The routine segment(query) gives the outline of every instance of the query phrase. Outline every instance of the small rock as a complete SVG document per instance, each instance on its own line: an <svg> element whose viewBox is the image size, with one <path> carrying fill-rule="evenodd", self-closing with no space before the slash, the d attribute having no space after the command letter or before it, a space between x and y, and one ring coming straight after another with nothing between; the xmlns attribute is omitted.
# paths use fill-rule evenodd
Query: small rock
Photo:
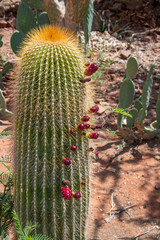
<svg viewBox="0 0 160 240"><path fill-rule="evenodd" d="M158 182L155 186L155 190L159 190L160 188L160 184Z"/></svg>
<svg viewBox="0 0 160 240"><path fill-rule="evenodd" d="M5 20L1 19L0 20L0 28L4 28L7 27L7 22Z"/></svg>
<svg viewBox="0 0 160 240"><path fill-rule="evenodd" d="M131 55L131 51L129 50L123 50L120 55L120 56L122 59L126 59Z"/></svg>
<svg viewBox="0 0 160 240"><path fill-rule="evenodd" d="M97 113L99 115L103 114L105 112L105 108L100 105L98 105L99 107L99 109Z"/></svg>
<svg viewBox="0 0 160 240"><path fill-rule="evenodd" d="M159 83L154 83L153 86L155 89L159 89L160 85Z"/></svg>
<svg viewBox="0 0 160 240"><path fill-rule="evenodd" d="M8 21L8 27L16 28L16 18L12 18L12 19Z"/></svg>

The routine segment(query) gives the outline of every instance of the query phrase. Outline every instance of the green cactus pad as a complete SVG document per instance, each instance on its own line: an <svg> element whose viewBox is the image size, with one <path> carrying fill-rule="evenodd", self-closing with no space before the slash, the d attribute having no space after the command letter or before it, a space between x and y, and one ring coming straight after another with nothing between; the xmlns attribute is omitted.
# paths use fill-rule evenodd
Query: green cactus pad
<svg viewBox="0 0 160 240"><path fill-rule="evenodd" d="M131 119L131 117L127 117L127 127L131 129L133 125L134 124L136 119L138 115L138 110L135 108L134 108L130 110L129 113L132 117Z"/></svg>
<svg viewBox="0 0 160 240"><path fill-rule="evenodd" d="M147 115L147 109L146 111L143 107L142 110L141 108L138 114L137 121L142 124L143 121Z"/></svg>
<svg viewBox="0 0 160 240"><path fill-rule="evenodd" d="M131 79L134 78L138 71L138 66L137 59L134 57L130 57L127 63L126 77L127 79Z"/></svg>
<svg viewBox="0 0 160 240"><path fill-rule="evenodd" d="M141 97L139 97L135 102L135 107L138 111L139 112L142 107Z"/></svg>
<svg viewBox="0 0 160 240"><path fill-rule="evenodd" d="M20 31L15 31L12 35L10 40L10 44L12 49L15 54L17 54L17 53L19 50L21 46L22 42L24 38L24 37L23 33L19 32Z"/></svg>
<svg viewBox="0 0 160 240"><path fill-rule="evenodd" d="M50 24L50 22L48 16L46 12L42 12L39 16L38 21L38 26L47 25L45 24Z"/></svg>
<svg viewBox="0 0 160 240"><path fill-rule="evenodd" d="M35 0L37 1L33 0L25 0L25 2L33 8L40 10L43 10L45 6L44 5L44 0Z"/></svg>
<svg viewBox="0 0 160 240"><path fill-rule="evenodd" d="M77 47L77 43L67 31L50 25L46 25L38 30L34 30L28 37L26 43L19 54L20 58L18 70L18 75L16 103L17 108L15 114L15 208L23 227L27 226L31 222L34 224L39 223L41 227L36 229L35 233L39 233L47 235L54 239L69 240L85 240L85 229L86 217L88 209L89 187L88 139L83 136L81 131L76 131L71 137L69 131L74 128L79 124L81 118L85 113L85 85L79 81L83 76L84 69L83 56ZM63 200L61 192L62 180L67 180L71 181L69 187L73 193L78 192L82 195L80 199ZM71 165L67 166L62 163L62 159L67 157L71 159ZM77 145L77 151L73 152L69 149L71 145ZM85 186L81 185L81 181L85 181Z"/></svg>
<svg viewBox="0 0 160 240"><path fill-rule="evenodd" d="M18 9L17 16L17 26L18 30L24 34L24 35L30 31L31 29L36 27L36 20L33 13L32 12L32 11L28 5L27 3L23 2L21 2Z"/></svg>
<svg viewBox="0 0 160 240"><path fill-rule="evenodd" d="M135 90L135 88L132 80L130 79L125 79L122 83L120 87L119 100L120 108L126 109L127 108L131 105L134 98Z"/></svg>

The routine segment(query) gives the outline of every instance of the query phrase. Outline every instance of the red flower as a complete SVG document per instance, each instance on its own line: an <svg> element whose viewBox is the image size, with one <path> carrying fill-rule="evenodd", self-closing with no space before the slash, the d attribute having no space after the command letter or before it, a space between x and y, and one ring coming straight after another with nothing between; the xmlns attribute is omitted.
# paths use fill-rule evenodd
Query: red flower
<svg viewBox="0 0 160 240"><path fill-rule="evenodd" d="M66 200L70 200L72 197L72 192L67 185L66 187L62 187L61 189L62 197Z"/></svg>
<svg viewBox="0 0 160 240"><path fill-rule="evenodd" d="M71 159L67 158L65 158L61 161L66 165L67 165L67 166L71 164Z"/></svg>
<svg viewBox="0 0 160 240"><path fill-rule="evenodd" d="M91 112L98 112L99 108L99 106L97 105L92 106L89 110Z"/></svg>
<svg viewBox="0 0 160 240"><path fill-rule="evenodd" d="M88 115L84 115L81 119L84 123L85 122L89 121L90 117Z"/></svg>
<svg viewBox="0 0 160 240"><path fill-rule="evenodd" d="M73 151L76 151L77 150L77 146L75 145L73 145L69 148Z"/></svg>
<svg viewBox="0 0 160 240"><path fill-rule="evenodd" d="M97 157L99 153L100 152L96 151L94 153Z"/></svg>
<svg viewBox="0 0 160 240"><path fill-rule="evenodd" d="M89 67L85 69L85 75L90 76L97 71L99 67L98 66L96 63L92 63Z"/></svg>
<svg viewBox="0 0 160 240"><path fill-rule="evenodd" d="M78 193L74 193L73 196L74 198L79 199L81 197L81 193L77 192Z"/></svg>

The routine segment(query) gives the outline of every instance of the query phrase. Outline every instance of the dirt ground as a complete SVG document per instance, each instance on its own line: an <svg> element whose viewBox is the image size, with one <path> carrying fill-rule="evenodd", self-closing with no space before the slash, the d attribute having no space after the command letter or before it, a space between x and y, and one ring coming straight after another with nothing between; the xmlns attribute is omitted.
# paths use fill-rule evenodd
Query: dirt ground
<svg viewBox="0 0 160 240"><path fill-rule="evenodd" d="M130 145L124 142L118 133L113 137L107 130L117 131L116 120L116 116L110 116L107 110L101 112L97 117L97 121L103 125L103 128L98 130L100 137L91 144L99 153L97 158L91 158L90 168L91 184L91 188L90 207L87 222L87 240L104 240L127 239L155 240L160 239L160 140L160 136L150 140L140 141ZM137 57L139 64L139 73L134 80L136 89L136 98L141 94L143 86L149 66L153 63L156 65L154 70L152 94L146 124L150 123L155 120L155 110L160 78L160 33L159 28L153 28L146 33L144 31L136 35L135 40L132 44L130 50L130 55ZM127 40L120 41L115 39L112 35L108 37L117 43L113 46L112 42L102 52L103 58L101 62L101 67L110 58L114 63L103 68L101 79L96 79L95 83L96 95L95 101L100 103L105 108L112 108L118 104L118 98L120 83L122 82L127 59L122 56L122 52L126 50ZM2 51L7 53L9 60L13 62L14 56L10 48L9 43L11 34L15 28L7 27L5 28L0 28L0 34L4 35L3 40L4 44ZM12 139L0 137L0 156L12 155ZM1 86L6 97L9 109L12 100L9 96L10 93L7 87L8 76L5 76ZM93 32L91 38L91 45L94 46L95 35L106 41L107 33L97 33ZM10 128L12 125L8 121L0 120L0 132ZM101 51L101 42L98 47L91 56L92 60L100 61L98 55ZM5 170L0 162L0 171ZM10 165L13 163L6 163Z"/></svg>

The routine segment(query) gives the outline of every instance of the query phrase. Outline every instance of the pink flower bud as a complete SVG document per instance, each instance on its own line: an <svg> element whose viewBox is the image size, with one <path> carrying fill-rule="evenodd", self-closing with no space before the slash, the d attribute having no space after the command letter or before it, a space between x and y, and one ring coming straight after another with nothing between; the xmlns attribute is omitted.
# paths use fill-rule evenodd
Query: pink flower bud
<svg viewBox="0 0 160 240"><path fill-rule="evenodd" d="M83 124L85 125L85 129L86 129L90 128L90 124Z"/></svg>

